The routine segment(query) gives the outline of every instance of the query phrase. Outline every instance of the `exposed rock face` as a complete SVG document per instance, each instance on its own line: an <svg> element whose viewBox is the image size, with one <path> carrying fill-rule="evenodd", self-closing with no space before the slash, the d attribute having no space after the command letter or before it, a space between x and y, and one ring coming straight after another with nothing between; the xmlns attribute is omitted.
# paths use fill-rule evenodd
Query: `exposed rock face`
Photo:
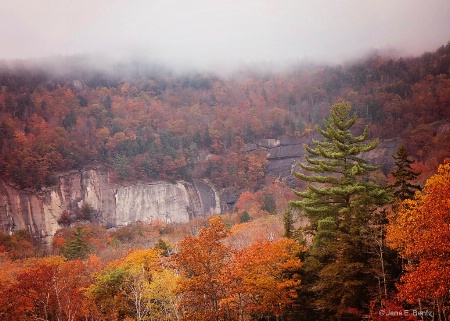
<svg viewBox="0 0 450 321"><path fill-rule="evenodd" d="M165 182L139 183L123 186L111 183L107 172L99 170L87 170L68 173L60 177L60 184L35 193L20 190L9 185L5 181L0 181L0 230L10 232L25 228L37 237L46 238L51 238L60 227L57 221L64 210L72 211L86 203L95 211L95 220L107 227L121 226L137 221L147 221L160 220L168 222L186 222L197 216L204 216L207 212L214 215L232 209L238 195L223 193L221 198L215 188L205 181L196 181L192 184L184 182L171 183ZM249 151L258 148L264 148L267 152L268 163L267 168L269 175L281 178L289 183L295 183L290 171L298 161L302 161L305 153L303 145L305 141L311 142L310 138L294 138L285 137L278 139L266 139L246 146ZM378 148L363 155L374 164L383 164L385 172L391 171L393 164L392 156L400 143L397 139L381 141Z"/></svg>
<svg viewBox="0 0 450 321"><path fill-rule="evenodd" d="M299 161L304 162L304 156L306 152L303 145L311 142L311 138L307 139L303 137L296 138L288 137L284 137L277 140L271 140L273 144L268 144L266 140L247 147L248 149L254 147L260 147L265 148L268 152L268 158L267 170L270 175L284 180L291 186L294 180L291 171ZM364 158L368 159L371 164L376 165L383 164L382 168L385 174L392 170L394 164L392 156L396 151L400 143L398 139L382 140L377 148L363 155Z"/></svg>
<svg viewBox="0 0 450 321"><path fill-rule="evenodd" d="M362 157L369 160L372 165L377 165L382 164L382 168L384 174L388 174L395 166L395 161L392 155L394 155L400 145L400 140L395 138L393 139L389 139L380 141L380 143L378 147L366 153L363 153Z"/></svg>
<svg viewBox="0 0 450 321"><path fill-rule="evenodd" d="M105 218L109 220L108 225L114 226L127 224L138 221L151 221L158 220L170 222L185 222L189 221L190 215L190 210L193 206L189 198L186 186L180 183L175 184L163 183L158 183L154 184L138 184L116 189L115 198L115 216Z"/></svg>
<svg viewBox="0 0 450 321"><path fill-rule="evenodd" d="M221 203L219 195L212 185L210 185L203 181L194 181L194 185L200 197L201 205L202 210L203 208L203 215L207 213L214 215L220 214L222 211L221 207Z"/></svg>
<svg viewBox="0 0 450 321"><path fill-rule="evenodd" d="M35 234L40 234L42 230L52 230L52 226L56 219L53 220L49 212L44 212L43 203L37 196L15 189L1 181L0 182L0 230L11 232L17 229L26 228Z"/></svg>
<svg viewBox="0 0 450 321"><path fill-rule="evenodd" d="M202 187L200 192L194 185L184 182L171 183L165 182L141 183L125 186L114 185L109 181L108 173L96 170L88 170L79 172L72 172L60 177L60 185L35 193L31 193L17 189L0 180L0 230L10 232L25 228L37 237L45 238L53 236L60 227L57 221L64 210L73 210L80 207L84 204L89 204L96 214L96 220L108 227L124 225L137 221L145 221L160 220L168 222L186 222L194 216L202 216L209 212L220 215L220 200L216 191L205 182L198 182Z"/></svg>

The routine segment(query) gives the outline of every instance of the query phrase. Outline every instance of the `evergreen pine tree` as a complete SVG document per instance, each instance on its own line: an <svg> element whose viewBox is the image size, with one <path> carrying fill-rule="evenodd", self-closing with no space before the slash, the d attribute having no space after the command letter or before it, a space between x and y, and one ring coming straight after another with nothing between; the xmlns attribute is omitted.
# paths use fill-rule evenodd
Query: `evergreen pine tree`
<svg viewBox="0 0 450 321"><path fill-rule="evenodd" d="M291 202L292 206L300 208L310 222L309 230L314 237L305 259L305 269L316 276L309 285L304 283L305 291L314 293L315 297L314 303L320 314L317 318L323 320L359 320L362 314L368 312L370 296L370 289L376 285L376 280L373 275L375 267L371 265L371 257L374 250L370 240L372 214L377 207L386 204L389 200L389 192L369 179L369 174L379 167L369 165L360 155L377 147L378 140L367 142L369 135L367 126L361 135L355 136L351 130L357 119L356 114L350 115L351 107L347 102L333 105L329 119L324 121L325 128L316 127L323 140L313 140L314 147L304 146L309 155L305 156L305 163L298 164L303 172L293 172L294 177L309 183L305 191L293 191L301 200ZM313 174L304 174L305 171Z"/></svg>
<svg viewBox="0 0 450 321"><path fill-rule="evenodd" d="M284 225L284 237L288 238L292 238L294 235L294 220L292 212L290 208L287 208L284 213L283 219Z"/></svg>
<svg viewBox="0 0 450 321"><path fill-rule="evenodd" d="M75 231L73 232L73 236L61 250L62 253L67 259L72 260L79 259L83 259L87 258L87 257L90 252L89 246L85 239L85 231L82 226L77 226Z"/></svg>
<svg viewBox="0 0 450 321"><path fill-rule="evenodd" d="M374 230L379 235L374 239L378 246L378 253L381 265L380 284L380 300L378 300L381 308L383 308L382 301L387 298L389 292L395 291L395 286L398 282L403 269L403 261L397 251L386 246L386 232L388 223L387 212L384 210L378 212L378 214L373 222ZM415 180L419 174L413 171L410 165L414 162L408 159L408 154L405 146L400 146L392 157L395 159L396 169L391 173L396 180L396 182L388 187L393 191L394 198L398 203L394 203L393 208L395 212L399 203L407 199L413 198L416 190L420 190L420 186L412 184L409 181Z"/></svg>
<svg viewBox="0 0 450 321"><path fill-rule="evenodd" d="M395 155L392 156L395 160L396 169L391 172L392 176L396 179L396 182L391 186L394 190L394 196L400 201L407 199L412 199L416 191L421 189L419 185L415 185L410 182L416 179L420 173L418 173L412 170L411 165L414 161L408 159L408 152L404 146L400 146L397 150Z"/></svg>

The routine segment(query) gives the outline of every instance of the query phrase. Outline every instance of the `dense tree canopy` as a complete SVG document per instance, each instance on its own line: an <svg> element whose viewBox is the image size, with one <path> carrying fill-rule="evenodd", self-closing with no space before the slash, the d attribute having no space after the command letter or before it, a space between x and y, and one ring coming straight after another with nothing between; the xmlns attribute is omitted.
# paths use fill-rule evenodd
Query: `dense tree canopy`
<svg viewBox="0 0 450 321"><path fill-rule="evenodd" d="M282 316L287 314L297 295L296 290L300 285L300 279L297 273L301 266L298 255L302 249L296 242L288 239L282 239L272 242L267 240L256 242L242 249L234 250L224 243L226 237L230 232L225 229L224 223L217 218L212 218L209 226L200 230L197 237L189 236L180 243L179 251L174 258L177 266L182 274L179 290L181 297L180 307L183 313L183 320L252 320L268 316Z"/></svg>
<svg viewBox="0 0 450 321"><path fill-rule="evenodd" d="M385 246L386 208L389 195L377 178L376 168L367 163L364 153L373 151L378 142L369 137L397 138L405 145L396 153L395 188L398 199L410 198L415 186L411 182L420 166L423 178L450 154L450 134L447 123L450 116L450 44L416 58L394 59L375 55L357 63L339 66L304 66L281 72L247 71L225 76L206 74L177 75L156 66L118 66L114 73L68 66L68 74L55 75L38 68L0 66L0 177L21 188L35 190L58 183L58 173L91 166L107 167L113 182L162 179L167 180L209 178L215 186L241 193L236 202L236 212L210 221L197 218L186 224L138 223L107 231L104 227L88 222L94 213L88 208L67 212L58 221L64 228L56 233L51 246L42 248L24 229L12 235L0 234L0 319L5 320L240 320L360 320L370 315L371 320L394 320L408 308L443 320L448 317L449 266L448 262L449 164L443 164L415 199L405 200L399 207L393 206L388 229L390 246L402 255L403 265L391 259ZM279 179L267 185L267 151L254 145L260 138L278 138L284 135L315 139L307 148L306 161L295 168L295 176L308 185L304 191L297 187L294 208L286 208L287 197ZM387 271L396 264L396 270L406 267L401 279ZM329 105L333 104L328 120L313 133L314 126L330 112ZM283 211L287 240L281 237ZM418 161L412 166L405 149ZM306 220L294 221L302 212ZM411 312L404 320L417 319ZM391 285L397 282L398 296Z"/></svg>
<svg viewBox="0 0 450 321"><path fill-rule="evenodd" d="M388 239L390 246L398 250L402 257L408 261L406 272L402 277L399 286L399 298L415 305L427 305L428 309L433 310L435 315L440 318L448 314L448 294L450 290L450 280L449 276L450 270L450 249L448 240L450 236L449 220L450 206L450 166L448 162L439 166L438 173L428 179L422 192L417 192L414 199L406 199L397 213L391 218L388 231Z"/></svg>
<svg viewBox="0 0 450 321"><path fill-rule="evenodd" d="M22 66L15 67L1 66L0 71L0 174L21 186L34 189L55 183L55 174L62 171L103 163L113 170L117 179L188 179L192 177L210 177L218 186L231 187L260 186L264 173L264 153L247 151L244 145L261 138L274 138L284 135L296 136L307 135L318 121L327 116L329 104L348 99L359 118L364 119L375 136L383 138L405 137L405 144L412 156L420 161L433 160L434 166L448 156L449 133L436 132L433 123L450 117L448 106L450 102L448 68L443 68L450 58L450 44L419 57L395 60L376 55L354 65L329 67L317 66L306 66L279 73L245 72L225 77L208 74L174 75L161 67L136 64L128 66L130 71L126 72L126 65L116 66L116 73L89 71L69 59L66 74L57 76L37 68ZM204 153L210 153L212 157L204 158Z"/></svg>

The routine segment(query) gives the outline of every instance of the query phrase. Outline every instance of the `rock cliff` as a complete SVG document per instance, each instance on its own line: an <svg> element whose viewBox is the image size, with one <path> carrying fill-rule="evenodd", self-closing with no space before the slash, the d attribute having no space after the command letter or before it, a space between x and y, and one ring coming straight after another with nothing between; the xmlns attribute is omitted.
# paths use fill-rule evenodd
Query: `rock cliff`
<svg viewBox="0 0 450 321"><path fill-rule="evenodd" d="M108 227L121 226L137 221L145 221L160 220L168 222L186 222L194 216L202 216L209 212L216 214L220 213L220 198L216 191L207 182L200 182L193 184L182 182L171 183L165 182L139 183L123 186L111 183L107 172L96 170L87 170L68 173L60 177L60 183L56 186L34 193L17 189L0 180L0 230L8 232L26 228L36 237L44 238L51 238L60 227L58 220L64 210L70 211L88 204L94 212L96 221Z"/></svg>
<svg viewBox="0 0 450 321"><path fill-rule="evenodd" d="M124 186L112 183L106 171L92 170L76 171L61 175L57 185L34 193L20 190L0 180L0 231L11 232L26 228L36 237L50 239L60 227L58 220L64 210L73 211L87 203L94 212L95 220L107 227L115 227L138 221L148 221L159 220L169 222L186 222L197 216L203 216L207 213L216 214L232 209L238 196L234 194L230 196L223 192L221 196L208 182L196 180L192 183L182 182L170 183L166 182L136 183ZM305 151L303 145L305 138L295 138L283 137L279 139L266 139L247 145L247 150L262 148L267 150L267 171L269 175L280 178L291 184L295 183L290 171L299 161L303 161ZM384 164L384 169L387 173L393 166L392 156L400 142L396 139L381 141L379 147L364 156L375 164Z"/></svg>
<svg viewBox="0 0 450 321"><path fill-rule="evenodd" d="M304 157L306 152L304 148L305 141L310 143L311 139L306 140L304 137L283 137L277 140L269 139L265 140L261 140L255 144L249 144L247 147L248 150L259 148L263 148L267 150L268 154L267 159L268 160L267 169L268 174L274 177L277 177L285 181L290 185L293 186L294 178L291 174L291 170L295 167L298 162L304 162ZM382 140L377 148L362 155L364 158L368 159L371 164L376 165L382 164L382 170L386 174L392 170L394 166L394 161L392 156L396 151L400 143L399 139Z"/></svg>

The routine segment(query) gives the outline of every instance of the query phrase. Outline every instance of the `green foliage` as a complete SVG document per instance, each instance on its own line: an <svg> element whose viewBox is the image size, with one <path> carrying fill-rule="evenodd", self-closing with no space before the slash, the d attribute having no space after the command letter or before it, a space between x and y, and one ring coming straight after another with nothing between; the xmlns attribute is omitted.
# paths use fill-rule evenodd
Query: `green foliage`
<svg viewBox="0 0 450 321"><path fill-rule="evenodd" d="M88 102L87 98L81 95L77 95L77 97L80 107L86 107L88 106Z"/></svg>
<svg viewBox="0 0 450 321"><path fill-rule="evenodd" d="M343 319L345 315L346 320L359 320L363 311L368 311L369 297L366 293L376 285L375 268L369 264L374 248L370 239L372 214L377 207L385 204L391 199L385 189L370 180L369 174L378 168L368 164L367 160L361 158L360 154L377 148L378 140L367 142L369 135L367 126L361 135L355 137L351 130L357 119L356 115L351 113L351 106L347 102L333 105L329 119L324 121L325 128L316 127L323 141L313 140L314 147L304 146L309 154L305 156L305 163L299 164L300 169L311 174L300 172L292 172L299 179L309 183L305 191L293 191L300 199L289 204L302 210L310 222L309 231L314 236L304 268L317 275L317 279L309 279L311 283L306 285L315 296L314 304L325 320ZM352 316L346 315L348 310L354 311Z"/></svg>
<svg viewBox="0 0 450 321"><path fill-rule="evenodd" d="M251 221L251 218L249 213L247 212L249 211L244 211L240 214L239 219L239 223L245 223Z"/></svg>
<svg viewBox="0 0 450 321"><path fill-rule="evenodd" d="M112 269L106 270L96 276L94 282L87 290L87 294L92 300L98 308L100 313L106 316L111 315L112 311L116 312L119 316L124 316L131 313L130 309L126 306L121 298L124 283L129 274L129 273L125 267L118 267Z"/></svg>
<svg viewBox="0 0 450 321"><path fill-rule="evenodd" d="M112 100L110 95L107 95L103 101L103 105L106 109L106 110L110 111L112 106Z"/></svg>
<svg viewBox="0 0 450 321"><path fill-rule="evenodd" d="M94 73L81 64L75 69L69 68L66 77L54 78L34 69L3 66L0 75L3 90L0 94L1 125L0 132L0 175L24 188L36 189L58 182L51 178L59 172L83 168L92 164L107 163L118 171L117 180L165 179L170 180L208 177L216 186L256 189L262 181L253 157L241 146L258 140L287 134L298 137L307 137L317 120L328 112L328 103L342 97L351 100L356 113L370 124L372 133L382 138L403 137L411 153L425 164L429 160L440 162L449 155L449 140L445 132L437 131L433 123L450 117L448 88L450 84L448 65L450 48L448 44L435 52L417 58L393 60L385 57L375 56L350 66L337 66L324 68L312 67L306 71L301 69L264 75L250 71L231 78L224 78L201 75L194 79L173 74L168 71L148 72L148 66L139 66L139 72L123 74L123 65L114 76ZM213 167L202 153L208 150L219 159ZM70 79L78 79L85 85L73 91ZM234 137L240 137L243 144L234 142ZM232 152L239 152L238 157L232 157ZM255 175L249 175L252 168L256 170ZM360 168L356 167L351 170L356 173ZM265 164L258 159L258 166Z"/></svg>
<svg viewBox="0 0 450 321"><path fill-rule="evenodd" d="M390 186L394 189L394 196L400 201L407 199L412 199L416 191L420 190L420 186L410 183L417 178L420 173L416 172L411 169L411 164L415 162L408 158L408 152L404 146L400 146L393 157L395 161L396 168L391 172L392 176L396 179L395 183Z"/></svg>
<svg viewBox="0 0 450 321"><path fill-rule="evenodd" d="M82 226L77 226L75 231L74 231L72 236L67 242L61 249L63 256L70 260L81 259L86 259L91 250L89 246L86 240L85 241L86 233Z"/></svg>
<svg viewBox="0 0 450 321"><path fill-rule="evenodd" d="M276 212L276 203L273 194L265 193L262 196L263 203L261 207L261 210L263 210L271 214L275 214Z"/></svg>
<svg viewBox="0 0 450 321"><path fill-rule="evenodd" d="M63 120L63 122L62 123L64 128L70 130L76 125L77 120L77 116L75 112L74 111L70 111Z"/></svg>
<svg viewBox="0 0 450 321"><path fill-rule="evenodd" d="M155 244L154 248L161 251L162 255L167 257L170 256L172 249L172 247L170 243L160 238L156 244Z"/></svg>
<svg viewBox="0 0 450 321"><path fill-rule="evenodd" d="M129 161L127 157L123 155L118 155L114 158L113 163L113 165L114 169L118 176L119 180L124 180L128 177L130 169L129 168Z"/></svg>
<svg viewBox="0 0 450 321"><path fill-rule="evenodd" d="M75 212L75 215L77 220L92 221L94 218L95 212L91 205L90 205L87 203L83 203L83 204L79 210L78 208Z"/></svg>
<svg viewBox="0 0 450 321"><path fill-rule="evenodd" d="M293 237L295 232L294 229L294 220L292 211L290 207L288 207L285 211L283 216L284 230L284 237L288 238L292 238Z"/></svg>
<svg viewBox="0 0 450 321"><path fill-rule="evenodd" d="M295 177L309 183L305 192L293 191L301 200L291 202L292 206L301 208L306 214L311 223L313 228L317 228L317 221L328 217L339 217L352 206L358 208L367 196L372 198L375 204L384 204L387 200L387 195L379 186L369 180L369 173L376 170L378 166L370 166L367 161L359 156L362 152L367 152L377 147L378 139L365 143L369 136L368 128L366 127L361 135L355 137L350 130L357 120L356 114L350 115L351 107L347 102L333 105L329 119L324 121L325 129L315 127L324 140L322 141L313 140L315 148L305 145L305 149L311 156L305 155L306 163L299 163L300 169L314 173L310 175L299 172L293 171Z"/></svg>

